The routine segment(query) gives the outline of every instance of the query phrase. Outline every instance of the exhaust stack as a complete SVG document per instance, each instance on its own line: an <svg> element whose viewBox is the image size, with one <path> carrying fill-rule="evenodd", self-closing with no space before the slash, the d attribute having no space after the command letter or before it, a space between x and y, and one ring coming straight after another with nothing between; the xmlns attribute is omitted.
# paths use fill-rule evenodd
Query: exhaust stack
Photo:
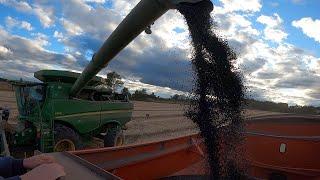
<svg viewBox="0 0 320 180"><path fill-rule="evenodd" d="M135 38L142 32L149 27L155 21L170 9L174 9L178 4L183 3L198 3L204 0L141 0L125 18L107 39L102 46L93 57L91 61L84 70L73 85L70 92L70 96L74 97L80 92L83 87L102 69L107 66L110 61L125 47Z"/></svg>

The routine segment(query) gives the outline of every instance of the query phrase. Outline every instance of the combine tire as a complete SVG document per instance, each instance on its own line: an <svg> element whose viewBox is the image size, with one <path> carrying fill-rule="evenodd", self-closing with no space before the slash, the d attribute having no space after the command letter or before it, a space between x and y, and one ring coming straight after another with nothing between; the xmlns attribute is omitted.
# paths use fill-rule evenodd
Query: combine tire
<svg viewBox="0 0 320 180"><path fill-rule="evenodd" d="M124 144L124 135L122 130L120 126L118 125L114 126L113 126L109 128L108 129L106 135L104 137L104 147L109 147L120 146Z"/></svg>
<svg viewBox="0 0 320 180"><path fill-rule="evenodd" d="M54 136L55 142L54 151L58 152L67 151L72 151L76 150L81 149L83 148L82 144L81 139L77 132L76 132L72 129L66 126L59 124L55 124Z"/></svg>

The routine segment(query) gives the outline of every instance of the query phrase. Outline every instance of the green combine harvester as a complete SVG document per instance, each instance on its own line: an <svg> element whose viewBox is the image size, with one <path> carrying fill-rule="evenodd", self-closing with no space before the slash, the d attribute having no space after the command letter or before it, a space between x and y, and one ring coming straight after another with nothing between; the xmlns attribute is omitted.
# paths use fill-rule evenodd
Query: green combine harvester
<svg viewBox="0 0 320 180"><path fill-rule="evenodd" d="M124 141L122 130L127 122L131 120L133 105L125 95L113 93L107 89L101 88L103 83L103 78L96 76L117 54L142 32L151 33L150 26L160 17L170 9L174 9L179 3L197 3L204 0L141 0L136 6L119 25L104 43L100 49L96 52L91 61L81 74L67 71L45 70L35 72L34 76L43 83L15 83L16 95L19 112L19 122L17 127L6 132L6 138L9 145L10 152L30 152L37 150L44 152L75 150L83 148L85 143L92 140L92 137L99 137L104 139L104 146L110 146L121 145ZM1 149L4 141L2 139Z"/></svg>
<svg viewBox="0 0 320 180"><path fill-rule="evenodd" d="M67 71L47 70L42 70L34 73L35 78L36 78L44 83L15 83L16 98L19 112L19 123L14 134L7 136L11 151L25 151L37 149L43 152L61 151L70 150L82 149L87 142L92 140L92 137L100 137L104 134L104 146L109 147L123 144L124 138L122 130L126 123L130 121L132 112L133 106L126 95L114 93L111 90L104 87L104 79L97 76L91 79L81 91L74 96L70 96L70 88L81 74ZM24 127L19 130L20 126Z"/></svg>

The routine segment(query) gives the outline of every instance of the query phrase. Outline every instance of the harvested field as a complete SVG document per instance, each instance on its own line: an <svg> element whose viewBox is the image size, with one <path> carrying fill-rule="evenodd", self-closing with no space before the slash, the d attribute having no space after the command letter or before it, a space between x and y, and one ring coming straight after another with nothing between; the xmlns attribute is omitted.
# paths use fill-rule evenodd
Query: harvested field
<svg viewBox="0 0 320 180"><path fill-rule="evenodd" d="M139 143L147 141L152 141L171 138L190 134L198 131L196 125L190 120L183 116L184 110L184 106L179 104L158 103L150 102L134 101L134 107L133 120L127 124L128 128L125 132L126 136L126 143ZM276 112L272 112L256 110L245 110L245 116L249 118L249 117L265 115L280 114Z"/></svg>
<svg viewBox="0 0 320 180"><path fill-rule="evenodd" d="M134 101L134 107L133 120L127 124L128 128L125 133L126 133L126 139L127 143L139 143L147 141L151 141L165 139L172 137L175 137L197 132L195 124L188 120L183 116L184 111L184 107L182 105L176 104L158 103L148 102Z"/></svg>
<svg viewBox="0 0 320 180"><path fill-rule="evenodd" d="M12 85L6 82L2 81L0 81L0 91L12 91L13 89Z"/></svg>
<svg viewBox="0 0 320 180"><path fill-rule="evenodd" d="M125 132L126 140L126 144L137 143L166 139L181 136L187 135L198 131L195 124L191 120L187 120L183 115L184 111L184 106L179 104L163 103L148 102L138 101L134 101L134 109L132 121L127 124L128 129ZM0 107L9 107L11 111L10 119L13 123L18 114L15 98L14 92L9 88L2 88L5 87L9 87L1 83L0 96ZM247 117L263 115L276 114L276 112L272 112L256 110L246 110L245 115Z"/></svg>
<svg viewBox="0 0 320 180"><path fill-rule="evenodd" d="M14 119L14 116L15 118L18 114L18 111L16 103L15 94L13 91L5 90L1 90L0 88L0 107L6 107L10 109L11 113L10 115L10 119Z"/></svg>

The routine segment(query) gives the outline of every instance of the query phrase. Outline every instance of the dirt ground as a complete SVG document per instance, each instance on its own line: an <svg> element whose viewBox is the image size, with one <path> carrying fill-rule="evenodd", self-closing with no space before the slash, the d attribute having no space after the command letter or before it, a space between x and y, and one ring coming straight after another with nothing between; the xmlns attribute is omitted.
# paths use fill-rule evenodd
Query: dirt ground
<svg viewBox="0 0 320 180"><path fill-rule="evenodd" d="M151 102L134 101L134 109L132 121L127 124L128 129L125 132L126 141L124 142L127 144L138 143L161 140L171 138L187 135L198 131L194 123L183 116L185 106L178 104L157 103ZM11 112L10 119L13 123L18 114L14 92L12 91L11 87L5 86L5 84L0 84L0 107L9 107ZM258 110L245 110L245 117L260 115L275 114L272 112L262 111Z"/></svg>
<svg viewBox="0 0 320 180"><path fill-rule="evenodd" d="M177 137L194 133L198 132L196 125L190 120L183 116L184 110L184 106L177 104L156 103L152 102L148 102L134 101L134 107L133 120L127 124L128 128L126 131L126 143L139 143L149 141L153 141ZM277 114L276 112L272 112L256 110L245 110L245 117L249 118L255 116Z"/></svg>

